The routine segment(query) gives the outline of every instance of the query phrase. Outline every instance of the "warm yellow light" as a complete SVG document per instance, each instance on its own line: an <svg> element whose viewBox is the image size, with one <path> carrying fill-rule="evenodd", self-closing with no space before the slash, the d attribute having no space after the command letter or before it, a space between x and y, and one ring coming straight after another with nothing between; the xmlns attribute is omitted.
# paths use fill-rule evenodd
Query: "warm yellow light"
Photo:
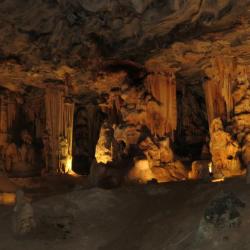
<svg viewBox="0 0 250 250"><path fill-rule="evenodd" d="M212 175L212 163L211 161L208 165L210 175L211 173Z"/></svg>
<svg viewBox="0 0 250 250"><path fill-rule="evenodd" d="M103 149L99 147L97 148L96 149L95 157L97 162L97 163L101 163L106 164L109 162L112 162L112 156L109 150L107 149Z"/></svg>
<svg viewBox="0 0 250 250"><path fill-rule="evenodd" d="M66 164L66 171L65 172L69 175L74 176L78 176L72 169L72 156L68 156Z"/></svg>
<svg viewBox="0 0 250 250"><path fill-rule="evenodd" d="M66 168L65 172L67 173L71 171L72 169L72 157L70 156L68 156L66 162Z"/></svg>
<svg viewBox="0 0 250 250"><path fill-rule="evenodd" d="M0 196L0 204L7 205L14 205L16 201L16 194L14 193L1 193Z"/></svg>
<svg viewBox="0 0 250 250"><path fill-rule="evenodd" d="M130 171L128 175L128 179L132 181L138 181L142 183L146 183L151 180L154 179L154 176L152 171L149 165L149 164L148 160L144 159L143 160L139 160L135 161L135 165L134 166Z"/></svg>
<svg viewBox="0 0 250 250"><path fill-rule="evenodd" d="M214 179L211 181L215 183L218 182L224 182L225 179L223 178L217 178L219 179Z"/></svg>

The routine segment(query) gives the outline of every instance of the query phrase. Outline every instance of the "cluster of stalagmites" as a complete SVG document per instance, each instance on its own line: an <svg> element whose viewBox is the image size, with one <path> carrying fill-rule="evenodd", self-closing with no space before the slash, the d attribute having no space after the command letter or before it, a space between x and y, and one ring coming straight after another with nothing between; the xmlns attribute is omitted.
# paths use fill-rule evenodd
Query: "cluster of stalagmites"
<svg viewBox="0 0 250 250"><path fill-rule="evenodd" d="M124 180L144 183L153 180L161 182L186 179L188 175L187 171L180 161L177 161L171 148L172 135L176 127L176 90L175 79L173 73L161 72L148 75L144 85L138 86L132 86L127 83L123 83L118 87L112 89L109 95L104 102L100 104L103 112L108 114L108 118L103 124L100 131L100 136L96 146L96 151L95 155L96 161L92 164L90 176L93 183L96 185L100 178L117 182L117 178L122 179L121 175L126 176ZM119 168L124 170L119 173Z"/></svg>
<svg viewBox="0 0 250 250"><path fill-rule="evenodd" d="M65 87L59 86L43 90L36 88L32 88L24 94L1 89L0 96L0 169L9 175L16 176L28 176L51 172L58 173L67 173L70 169L69 163L72 159L73 116L74 112L74 105L71 99L67 97L67 92Z"/></svg>
<svg viewBox="0 0 250 250"><path fill-rule="evenodd" d="M104 122L96 148L96 161L93 162L91 167L90 176L92 183L96 185L101 184L104 180L111 181L113 185L118 185L122 180L123 176L126 176L124 181L130 181L134 182L145 183L152 180L156 180L158 182L162 182L187 179L188 175L187 171L180 161L176 161L170 145L170 141L169 137L162 138L152 137L149 132L144 138L141 137L143 132L139 129L139 127L135 137L135 133L127 134L127 128L114 128L105 123ZM128 136L132 136L128 139L126 137Z"/></svg>
<svg viewBox="0 0 250 250"><path fill-rule="evenodd" d="M250 90L246 68L239 65L232 59L214 58L212 62L212 70L206 72L211 79L204 83L206 102L210 131L210 137L202 150L202 160L193 162L191 172L188 171L173 153L172 146L177 125L177 113L176 82L174 70L153 60L146 62L147 73L142 84L132 84L128 79L126 72L110 73L92 84L99 97L95 105L86 106L85 109L78 109L77 115L78 119L73 124L74 104L72 100L68 101L67 92L64 88L47 88L46 91L39 92L39 98L32 98L32 93L23 98L23 105L17 102L18 98L8 94L0 95L0 144L3 148L5 165L7 171L19 169L21 164L27 167L34 164L33 149L31 145L32 137L26 130L21 133L21 146L8 142L7 138L17 116L18 108L22 106L26 117L35 127L33 137L42 140L43 148L43 161L47 171L66 173L72 157L73 126L75 131L77 149L74 156L82 152L82 143L84 148L93 148L93 156L89 157L90 162L95 158L92 164L90 176L93 183L98 184L101 179L103 185L111 181L114 185L118 185L123 179L145 183L154 179L159 182L188 179L209 178L208 166L211 153L213 174L216 178L242 174L244 166L248 166L250 161L250 100ZM95 133L90 133L88 143L83 143L83 131L86 127ZM100 117L97 121L97 114L101 110L105 118L103 124ZM100 134L97 142L97 132L101 123ZM80 163L85 159L81 154ZM187 127L193 127L184 122Z"/></svg>
<svg viewBox="0 0 250 250"><path fill-rule="evenodd" d="M185 179L189 178L193 179L210 178L212 172L214 178L221 178L245 174L245 167L250 165L250 90L246 67L239 65L235 59L221 57L217 57L212 60L212 66L207 72L211 79L204 84L209 124L209 132L210 136L202 149L201 159L193 162L189 173L181 163L175 159L171 146L172 134L176 127L176 97L171 94L176 92L175 80L172 73L155 64L148 65L149 73L145 80L144 85L136 87L124 83L112 91L102 108L105 113L112 113L113 119L107 121L101 131L101 135L96 148L96 156L97 162L104 164L121 161L122 157L131 154L134 162L130 163L131 168L126 175L129 180L137 180L144 182L154 179L159 182ZM109 125L109 132L106 131Z"/></svg>
<svg viewBox="0 0 250 250"><path fill-rule="evenodd" d="M213 168L213 172L214 176L219 178L224 177L228 177L234 175L238 175L242 174L240 159L239 157L240 153L240 147L237 141L233 139L230 133L224 131L222 122L220 118L215 118L212 122L210 129L210 137L211 135L210 144L210 150L212 157Z"/></svg>

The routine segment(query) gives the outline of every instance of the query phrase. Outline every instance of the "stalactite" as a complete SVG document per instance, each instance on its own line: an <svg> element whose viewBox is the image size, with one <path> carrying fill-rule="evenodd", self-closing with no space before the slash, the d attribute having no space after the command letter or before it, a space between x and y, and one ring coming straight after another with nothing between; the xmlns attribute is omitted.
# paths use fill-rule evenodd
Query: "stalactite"
<svg viewBox="0 0 250 250"><path fill-rule="evenodd" d="M46 130L48 131L49 137L49 141L51 149L52 156L51 165L53 169L53 172L57 172L59 164L59 138L60 138L63 126L63 115L64 101L63 94L61 91L54 89L46 89L45 99L46 117Z"/></svg>
<svg viewBox="0 0 250 250"><path fill-rule="evenodd" d="M6 93L8 94L1 95L0 102L0 144L3 145L7 142L7 134L9 129L12 128L13 122L15 119L16 118L17 106L15 99L11 93Z"/></svg>
<svg viewBox="0 0 250 250"><path fill-rule="evenodd" d="M229 132L225 132L222 122L220 118L217 118L212 121L210 128L210 138L211 136L210 145L210 151L212 156L213 168L213 173L215 178L227 177L235 175L240 175L244 172L241 169L241 163L239 158L240 148L239 144L232 137Z"/></svg>
<svg viewBox="0 0 250 250"><path fill-rule="evenodd" d="M16 111L17 107L15 99L11 98L13 97L11 96L8 97L7 110L8 123L8 128L11 128L14 120L15 120L16 116Z"/></svg>
<svg viewBox="0 0 250 250"><path fill-rule="evenodd" d="M221 117L221 116L226 113L226 108L224 100L221 94L220 88L217 84L212 81L208 81L203 84L205 95L207 111L208 119L210 125L214 118Z"/></svg>
<svg viewBox="0 0 250 250"><path fill-rule="evenodd" d="M71 157L72 155L72 149L73 131L73 126L74 108L74 103L71 103L67 102L65 103L64 104L63 121L63 136L67 139L68 143L68 152Z"/></svg>
<svg viewBox="0 0 250 250"><path fill-rule="evenodd" d="M231 58L227 58L222 56L217 56L211 60L211 68L207 70L208 75L211 80L205 82L203 85L206 98L207 111L208 115L209 125L216 117L224 117L227 121L231 120L231 114L233 110L233 104L232 91L235 78L236 65L235 61Z"/></svg>
<svg viewBox="0 0 250 250"><path fill-rule="evenodd" d="M5 96L3 95L1 95L0 98L0 145L4 145L6 143L7 139L7 131L8 127L7 122L7 104L5 100Z"/></svg>
<svg viewBox="0 0 250 250"><path fill-rule="evenodd" d="M172 72L168 73L159 73L151 74L147 77L146 82L146 86L148 90L153 96L159 104L158 112L156 106L149 104L147 112L148 112L148 117L147 121L152 132L162 136L167 133L171 133L176 130L177 126L177 120L176 89L176 83L174 75Z"/></svg>
<svg viewBox="0 0 250 250"><path fill-rule="evenodd" d="M235 69L233 60L230 59L228 60L223 59L225 58L217 57L214 62L217 67L218 71L219 80L219 84L221 89L221 94L225 101L226 106L226 110L227 120L230 120L230 114L233 109L232 91L233 83L233 74Z"/></svg>

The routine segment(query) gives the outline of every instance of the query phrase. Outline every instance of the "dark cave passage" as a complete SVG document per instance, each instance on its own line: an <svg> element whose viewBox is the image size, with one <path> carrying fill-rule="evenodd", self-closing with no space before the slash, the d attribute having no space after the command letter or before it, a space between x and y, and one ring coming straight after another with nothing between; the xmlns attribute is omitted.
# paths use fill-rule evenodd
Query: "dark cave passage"
<svg viewBox="0 0 250 250"><path fill-rule="evenodd" d="M178 91L177 94L178 126L175 135L174 149L176 154L182 157L186 157L188 161L192 162L196 160L206 160L210 159L209 152L209 132L207 114L207 109L205 99L204 91L201 85L188 85L181 88L181 91Z"/></svg>
<svg viewBox="0 0 250 250"><path fill-rule="evenodd" d="M92 162L95 158L96 145L99 138L100 129L103 122L103 116L97 104L92 103L83 104L77 105L74 116L73 139L73 156L72 167L73 171L77 173L77 174L88 175L90 171L90 167Z"/></svg>

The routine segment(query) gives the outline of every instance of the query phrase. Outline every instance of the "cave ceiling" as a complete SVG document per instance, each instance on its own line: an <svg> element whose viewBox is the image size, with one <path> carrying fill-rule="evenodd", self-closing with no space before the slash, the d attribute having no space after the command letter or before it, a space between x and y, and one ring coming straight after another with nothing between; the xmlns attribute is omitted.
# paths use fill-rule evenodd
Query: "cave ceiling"
<svg viewBox="0 0 250 250"><path fill-rule="evenodd" d="M127 69L135 67L140 75L148 61L152 61L173 69L176 73L180 83L193 85L199 84L209 71L211 58L220 55L234 57L242 64L249 64L250 56L250 0L244 0L239 1L233 0L101 0L29 0L25 1L15 0L0 0L0 85L16 91L24 91L26 85L36 86L43 88L50 84L57 84L64 81L65 74L70 75L72 83L76 88L76 92L98 88L94 83L98 77L100 73L116 62ZM107 79L110 84L122 76L118 75L113 80Z"/></svg>

